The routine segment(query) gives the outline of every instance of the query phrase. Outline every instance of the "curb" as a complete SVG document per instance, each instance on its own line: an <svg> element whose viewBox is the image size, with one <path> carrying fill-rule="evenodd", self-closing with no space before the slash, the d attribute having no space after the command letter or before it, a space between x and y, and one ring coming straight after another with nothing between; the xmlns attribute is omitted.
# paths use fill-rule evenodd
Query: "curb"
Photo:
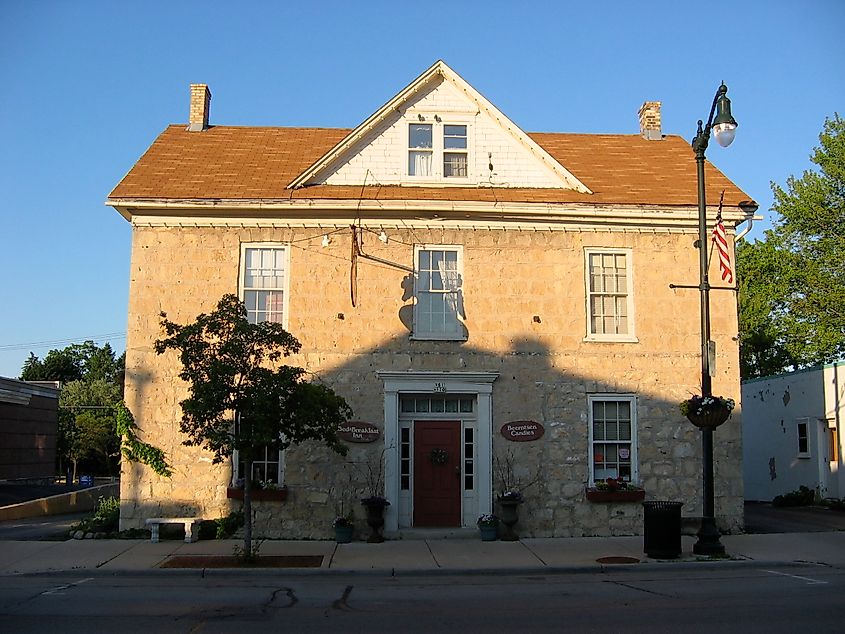
<svg viewBox="0 0 845 634"><path fill-rule="evenodd" d="M627 574L639 572L735 569L754 567L788 567L831 566L820 562L739 559L720 561L649 561L636 564L586 564L563 566L459 569L455 568L393 568L389 567L364 569L322 568L219 568L175 569L151 568L133 569L75 568L58 570L25 572L0 572L0 577L26 576L31 577L66 575L98 577L144 576L213 577L313 577L317 576L334 577L430 577L485 576L563 575L574 574Z"/></svg>

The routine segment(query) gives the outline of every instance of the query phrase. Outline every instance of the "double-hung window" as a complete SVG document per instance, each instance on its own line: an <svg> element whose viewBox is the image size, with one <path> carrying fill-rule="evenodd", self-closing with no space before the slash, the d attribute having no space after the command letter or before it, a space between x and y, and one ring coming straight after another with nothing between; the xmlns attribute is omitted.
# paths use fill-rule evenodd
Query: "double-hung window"
<svg viewBox="0 0 845 634"><path fill-rule="evenodd" d="M632 255L630 250L587 249L585 266L586 276L587 314L587 339L614 341L636 341L634 331L632 284Z"/></svg>
<svg viewBox="0 0 845 634"><path fill-rule="evenodd" d="M413 337L419 339L447 339L452 340L465 339L465 330L461 321L464 313L462 286L462 252L459 246L420 246L415 249L415 259L416 263L414 321Z"/></svg>
<svg viewBox="0 0 845 634"><path fill-rule="evenodd" d="M444 178L457 177L465 178L468 176L467 167L467 125L443 125L443 174Z"/></svg>
<svg viewBox="0 0 845 634"><path fill-rule="evenodd" d="M287 294L289 273L289 250L286 245L275 243L248 243L241 246L239 287L240 296L246 307L248 321L253 324L266 321L279 323L285 325L287 321ZM280 484L284 482L284 456L277 446L270 445L257 448L249 475L252 480L268 483ZM247 477L247 466L236 453L233 457L233 480Z"/></svg>
<svg viewBox="0 0 845 634"><path fill-rule="evenodd" d="M252 324L266 321L286 324L286 294L288 263L288 251L286 247L278 244L246 244L242 246L241 263L241 297L246 306L248 319Z"/></svg>
<svg viewBox="0 0 845 634"><path fill-rule="evenodd" d="M433 147L433 128L432 124L409 124L409 156L408 173L411 176L426 177L432 177Z"/></svg>
<svg viewBox="0 0 845 634"><path fill-rule="evenodd" d="M637 477L636 414L636 400L634 396L607 395L592 395L588 397L590 433L590 484L609 478L621 479L628 482L636 482Z"/></svg>
<svg viewBox="0 0 845 634"><path fill-rule="evenodd" d="M413 122L408 124L408 155L407 176L423 180L456 179L466 179L469 175L469 147L468 124L442 123L437 116L434 123L424 122Z"/></svg>

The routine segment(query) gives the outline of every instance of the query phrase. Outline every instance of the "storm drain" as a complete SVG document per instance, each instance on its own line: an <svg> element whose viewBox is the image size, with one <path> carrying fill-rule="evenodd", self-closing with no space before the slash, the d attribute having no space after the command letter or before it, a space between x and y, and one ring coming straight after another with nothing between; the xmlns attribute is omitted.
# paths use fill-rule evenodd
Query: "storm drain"
<svg viewBox="0 0 845 634"><path fill-rule="evenodd" d="M601 564L633 564L640 563L639 559L631 557L619 556L607 556L605 557L599 557L596 561Z"/></svg>

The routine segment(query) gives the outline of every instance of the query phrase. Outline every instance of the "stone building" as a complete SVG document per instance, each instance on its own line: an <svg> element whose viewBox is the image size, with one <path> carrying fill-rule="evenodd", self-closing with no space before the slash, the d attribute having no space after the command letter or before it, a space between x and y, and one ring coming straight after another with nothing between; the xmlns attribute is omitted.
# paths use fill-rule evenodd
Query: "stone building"
<svg viewBox="0 0 845 634"><path fill-rule="evenodd" d="M239 465L213 465L209 453L181 445L179 400L185 395L176 354L155 355L160 311L182 324L213 308L223 293L239 293L253 318L278 320L303 343L301 353L290 359L344 396L355 412L348 433L351 451L345 460L316 445L302 445L256 463L252 476L286 484L286 500L259 500L256 516L260 534L325 539L341 505L347 512L365 492L367 471L383 477L377 490L391 501L386 520L387 534L418 527L473 527L507 486L523 488L520 534L542 536L637 534L642 528L642 505L588 501L586 491L598 481L615 476L642 486L648 499L683 500L685 516L701 514L701 454L699 433L678 411L677 402L699 391L699 299L696 290L670 289L669 284L698 284L696 181L694 155L685 139L661 133L659 101L644 104L639 134L526 133L442 62L438 61L355 129L216 126L209 123L210 93L206 85L191 85L190 124L167 126L106 201L131 222L133 229L125 396L145 438L166 450L175 466L174 477L164 480L140 465L123 465L121 492L123 528L141 525L145 517L171 514L219 517L233 508ZM741 525L743 496L739 415L716 432L716 519L728 531ZM732 292L712 294L713 333L718 350L713 392L739 399L736 301ZM719 171L707 163L708 201L721 198L731 252L736 226L750 218L757 206Z"/></svg>

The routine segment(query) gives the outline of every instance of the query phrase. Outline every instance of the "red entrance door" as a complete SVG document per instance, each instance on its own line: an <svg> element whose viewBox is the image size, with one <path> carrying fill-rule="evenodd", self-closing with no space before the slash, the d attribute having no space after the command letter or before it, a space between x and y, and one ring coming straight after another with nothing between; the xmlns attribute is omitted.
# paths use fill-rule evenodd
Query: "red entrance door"
<svg viewBox="0 0 845 634"><path fill-rule="evenodd" d="M414 423L414 525L421 527L449 527L460 526L461 462L460 448L461 426L459 421L446 422L418 421Z"/></svg>

